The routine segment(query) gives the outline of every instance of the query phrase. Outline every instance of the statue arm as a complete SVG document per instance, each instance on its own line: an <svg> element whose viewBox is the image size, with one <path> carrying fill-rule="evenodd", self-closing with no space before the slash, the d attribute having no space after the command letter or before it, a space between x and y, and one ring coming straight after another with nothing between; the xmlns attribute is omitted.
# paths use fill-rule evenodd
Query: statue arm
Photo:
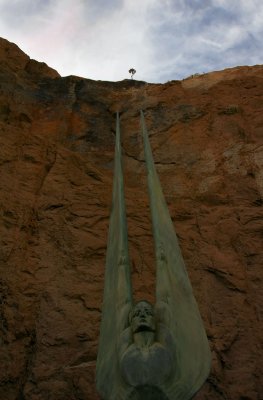
<svg viewBox="0 0 263 400"><path fill-rule="evenodd" d="M157 273L157 285L156 285L159 303L164 303L169 304L170 294L171 296L170 290L170 286L168 269L167 260L162 243L160 243L157 248L156 251Z"/></svg>
<svg viewBox="0 0 263 400"><path fill-rule="evenodd" d="M129 263L128 258L121 254L118 264L118 270L117 293L117 299L118 321L118 326L120 334L127 328L128 324L128 318L132 305L131 295L130 274Z"/></svg>
<svg viewBox="0 0 263 400"><path fill-rule="evenodd" d="M130 326L121 333L119 341L118 348L119 360L121 361L122 358L125 353L132 343L132 334Z"/></svg>

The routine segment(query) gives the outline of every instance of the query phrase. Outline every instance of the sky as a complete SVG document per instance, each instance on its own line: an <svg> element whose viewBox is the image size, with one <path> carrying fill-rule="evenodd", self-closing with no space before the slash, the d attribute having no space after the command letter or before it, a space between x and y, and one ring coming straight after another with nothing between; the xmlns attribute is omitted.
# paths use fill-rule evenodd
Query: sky
<svg viewBox="0 0 263 400"><path fill-rule="evenodd" d="M150 82L164 82L185 78L196 73L203 73L243 65L263 64L263 0L257 0L0 0L0 36L16 44L32 58L45 63L59 72L61 76L75 75L96 80L119 81L130 77L128 72L131 67L137 70L134 79Z"/></svg>

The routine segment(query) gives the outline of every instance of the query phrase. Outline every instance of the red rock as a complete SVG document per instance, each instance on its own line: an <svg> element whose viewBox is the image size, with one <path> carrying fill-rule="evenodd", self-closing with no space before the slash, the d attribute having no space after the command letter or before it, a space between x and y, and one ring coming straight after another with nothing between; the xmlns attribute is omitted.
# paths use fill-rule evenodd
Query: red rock
<svg viewBox="0 0 263 400"><path fill-rule="evenodd" d="M73 76L62 78L52 69L29 58L15 45L0 39L0 122L1 206L2 222L0 226L1 298L0 400L99 399L95 389L95 366L103 290L104 268L111 197L114 149L115 111L120 110L124 153L125 191L135 297L154 300L154 257L139 118L139 109L144 109L154 155L164 192L179 239L190 277L211 344L213 363L211 375L195 399L259 400L262 392L262 308L263 304L262 285L263 124L262 117L263 66L239 67L163 84L151 84L136 81L108 82L94 81Z"/></svg>

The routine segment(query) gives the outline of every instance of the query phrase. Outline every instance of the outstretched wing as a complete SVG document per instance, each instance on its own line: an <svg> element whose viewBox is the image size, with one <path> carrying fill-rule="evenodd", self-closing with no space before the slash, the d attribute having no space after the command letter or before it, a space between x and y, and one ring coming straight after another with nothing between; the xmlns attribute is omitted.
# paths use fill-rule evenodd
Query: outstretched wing
<svg viewBox="0 0 263 400"><path fill-rule="evenodd" d="M126 215L124 196L121 154L120 133L119 115L117 113L116 129L115 162L112 205L108 235L103 304L98 353L96 367L96 386L103 399L110 400L122 398L121 392L120 375L118 368L118 356L117 347L120 335L126 327L128 314L132 304L132 292L130 272L130 264L128 252L128 241Z"/></svg>
<svg viewBox="0 0 263 400"><path fill-rule="evenodd" d="M197 305L193 293L174 229L155 168L143 113L141 110L141 121L143 136L147 172L148 188L149 193L155 246L156 260L156 306L162 308L163 315L169 315L166 322L175 342L176 364L174 370L174 375L163 389L169 399L178 400L182 399L185 400L190 399L200 388L208 376L210 369L211 356L207 338Z"/></svg>

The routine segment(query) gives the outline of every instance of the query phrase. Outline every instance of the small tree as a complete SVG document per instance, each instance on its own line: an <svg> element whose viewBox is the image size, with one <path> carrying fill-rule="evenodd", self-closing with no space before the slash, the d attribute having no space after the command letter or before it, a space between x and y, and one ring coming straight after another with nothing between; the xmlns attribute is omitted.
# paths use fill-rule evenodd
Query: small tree
<svg viewBox="0 0 263 400"><path fill-rule="evenodd" d="M130 71L129 72L131 75L131 79L133 79L133 77L136 72L137 71L133 68L132 68L128 70Z"/></svg>

